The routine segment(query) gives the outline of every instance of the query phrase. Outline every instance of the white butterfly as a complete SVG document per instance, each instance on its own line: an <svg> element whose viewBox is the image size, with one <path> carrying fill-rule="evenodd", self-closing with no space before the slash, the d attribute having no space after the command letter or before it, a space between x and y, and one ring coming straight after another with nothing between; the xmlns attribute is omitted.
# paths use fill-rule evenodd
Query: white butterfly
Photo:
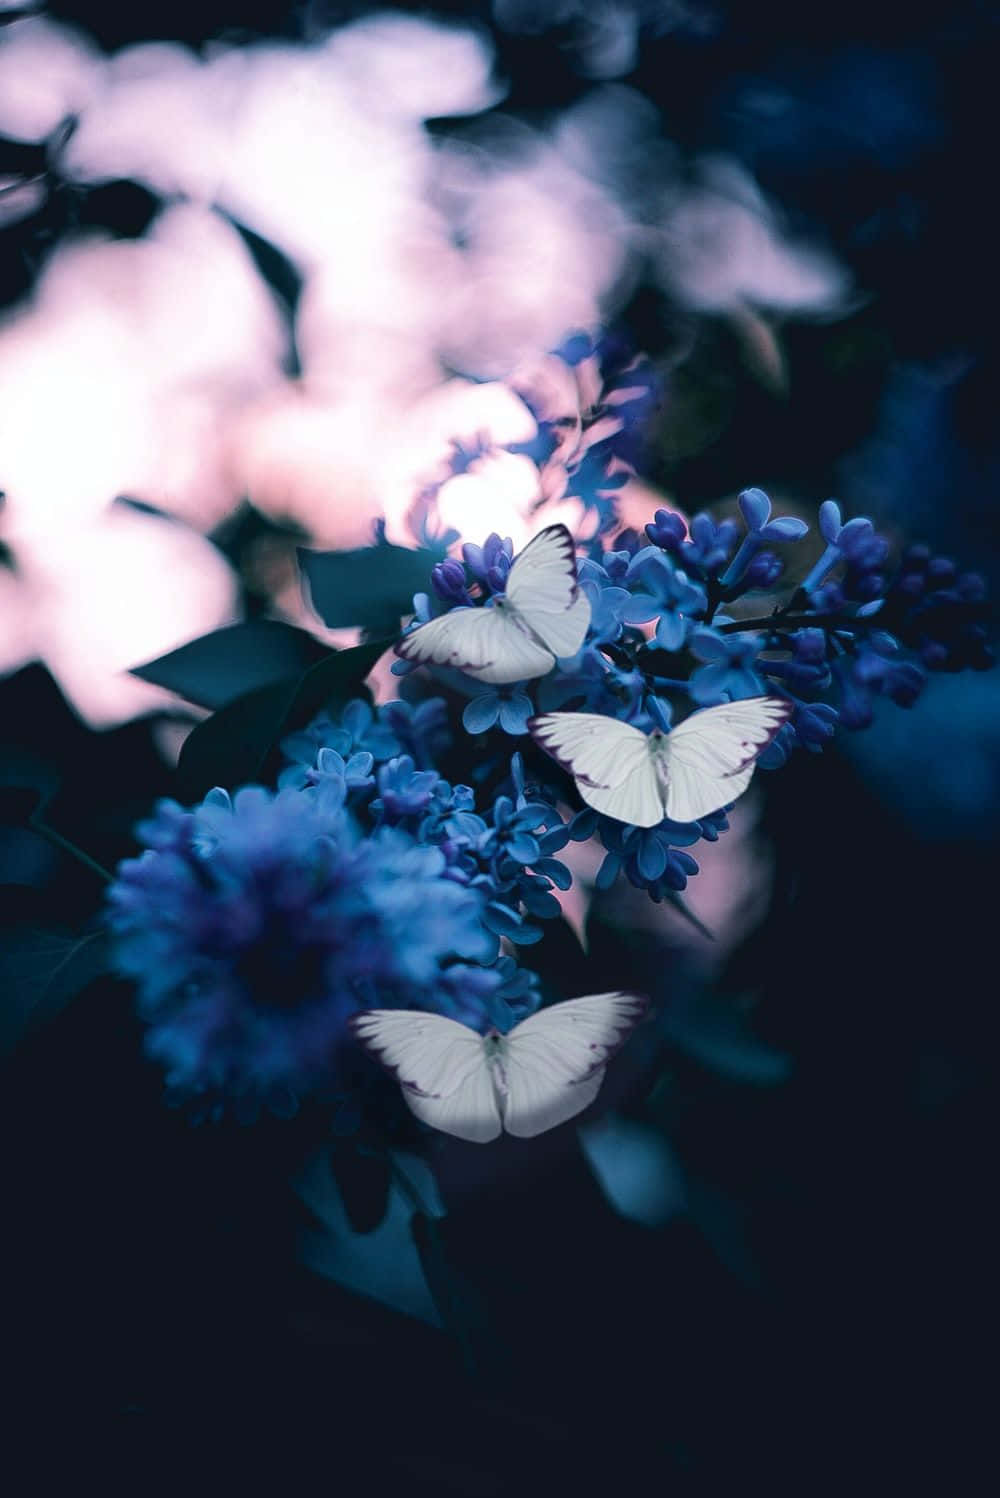
<svg viewBox="0 0 1000 1498"><path fill-rule="evenodd" d="M776 697L761 696L715 706L692 714L669 733L655 731L648 734L608 716L587 713L553 712L534 717L527 726L537 742L574 775L581 798L592 807L622 822L649 828L667 817L679 822L691 822L735 800L748 788L758 756L791 715L791 705Z"/></svg>
<svg viewBox="0 0 1000 1498"><path fill-rule="evenodd" d="M454 667L486 683L499 685L537 678L550 671L557 657L574 656L583 643L591 618L590 604L578 585L573 539L562 524L547 527L535 536L513 562L507 578L505 594L497 595L490 606L459 608L425 623L398 644L397 653L408 661Z"/></svg>
<svg viewBox="0 0 1000 1498"><path fill-rule="evenodd" d="M405 1102L419 1119L446 1133L476 1143L496 1139L503 1129L517 1137L533 1137L577 1115L593 1101L601 1087L607 1062L646 1007L646 1000L626 993L612 992L566 1001L537 1012L504 1035L492 1031L485 1036L454 1020L418 1011L374 1009L355 1016L350 1023L356 1035L400 1081Z"/></svg>

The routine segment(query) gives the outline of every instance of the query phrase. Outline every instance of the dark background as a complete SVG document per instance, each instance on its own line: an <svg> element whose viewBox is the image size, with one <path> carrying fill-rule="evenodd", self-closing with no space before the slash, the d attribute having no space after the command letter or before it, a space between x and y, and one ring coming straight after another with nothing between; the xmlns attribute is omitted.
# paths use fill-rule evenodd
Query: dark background
<svg viewBox="0 0 1000 1498"><path fill-rule="evenodd" d="M719 1490L733 1482L793 1481L805 1493L835 1470L856 1489L974 1491L986 1414L979 1364L990 1353L990 1079L997 804L964 797L959 750L996 754L997 694L992 676L933 681L919 708L820 759L803 755L765 783L778 867L773 912L728 976L758 994L754 1033L794 1061L789 1079L771 1086L667 1042L658 1062L669 1071L653 1111L686 1176L687 1208L653 1231L612 1211L565 1130L526 1153L514 1140L497 1146L491 1189L475 1189L475 1147L446 1145L439 1167L451 1211L440 1230L476 1366L470 1373L454 1340L295 1266L300 1211L287 1184L314 1122L195 1128L163 1106L160 1074L144 1060L128 989L104 979L22 1037L2 1076L5 1242L11 1253L3 1344L20 1415L55 1433L79 1419L113 1429L116 1455L237 1482L274 1457L286 1492L395 1486L476 1495L518 1490ZM690 510L756 482L814 504L828 495L997 578L995 141L988 107L996 81L998 12L985 4L819 7L715 4L709 29L683 26L644 41L633 83L658 101L668 135L688 153L721 149L743 159L799 231L823 236L867 295L845 320L784 329L788 395L733 374L712 441L655 472ZM99 858L119 856L133 820L170 784L143 722L97 736L80 726L38 666L0 683L5 765L42 767L59 789L48 819ZM98 894L88 873L13 824L4 839L5 988L21 996L53 941L89 915ZM113 46L145 38L291 36L370 7L151 3L129 10L82 0L49 8ZM66 197L0 236L0 284L8 303L24 292L47 245L80 221L137 234L156 205L138 187L122 184ZM669 1006L693 978L665 946L648 947L595 916L586 988L646 982ZM584 89L556 36L499 41L514 107L534 118ZM672 339L671 308L648 290L627 311L638 338L656 356ZM726 325L705 319L691 367L735 366ZM622 1071L608 1082L638 1117L650 1079ZM754 109L764 83L793 101L780 120ZM487 5L397 8L489 20ZM542 954L572 990L573 951ZM907 735L940 753L906 754Z"/></svg>

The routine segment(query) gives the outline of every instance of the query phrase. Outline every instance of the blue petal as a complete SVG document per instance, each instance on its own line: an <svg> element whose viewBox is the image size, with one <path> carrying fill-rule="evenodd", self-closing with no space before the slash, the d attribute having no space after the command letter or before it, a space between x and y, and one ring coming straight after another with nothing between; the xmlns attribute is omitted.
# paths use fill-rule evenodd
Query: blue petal
<svg viewBox="0 0 1000 1498"><path fill-rule="evenodd" d="M521 916L508 907L492 900L485 907L482 918L484 925L495 934L513 939L518 938L524 924Z"/></svg>
<svg viewBox="0 0 1000 1498"><path fill-rule="evenodd" d="M800 539L808 533L809 527L807 523L795 517L782 517L772 521L760 530L760 539L767 541L774 541L778 540L789 541Z"/></svg>
<svg viewBox="0 0 1000 1498"><path fill-rule="evenodd" d="M549 879L560 890L568 890L572 885L572 873L566 865L557 859L546 857L540 857L535 860L532 865L536 873Z"/></svg>
<svg viewBox="0 0 1000 1498"><path fill-rule="evenodd" d="M562 850L570 839L569 829L564 826L558 826L550 829L543 834L539 840L541 852L546 856Z"/></svg>
<svg viewBox="0 0 1000 1498"><path fill-rule="evenodd" d="M728 663L702 666L694 672L689 682L690 695L699 705L716 704L723 702L731 674L731 670Z"/></svg>
<svg viewBox="0 0 1000 1498"><path fill-rule="evenodd" d="M524 735L527 731L527 723L535 712L530 698L524 692L514 691L509 698L500 700L499 715L500 725L505 732L511 735Z"/></svg>
<svg viewBox="0 0 1000 1498"><path fill-rule="evenodd" d="M677 613L665 613L660 617L655 634L656 643L665 650L672 652L679 650L684 643L687 627L687 621Z"/></svg>
<svg viewBox="0 0 1000 1498"><path fill-rule="evenodd" d="M728 661L730 652L725 638L709 628L701 628L694 631L690 637L689 644L692 651L698 659L709 662Z"/></svg>
<svg viewBox="0 0 1000 1498"><path fill-rule="evenodd" d="M628 601L623 607L621 616L624 622L630 624L638 624L647 622L657 616L661 606L659 601L649 594L638 593L629 596Z"/></svg>
<svg viewBox="0 0 1000 1498"><path fill-rule="evenodd" d="M750 488L739 494L738 504L748 529L752 531L759 531L768 521L771 511L771 502L765 492L758 488Z"/></svg>
<svg viewBox="0 0 1000 1498"><path fill-rule="evenodd" d="M490 692L474 698L467 704L463 712L463 725L468 733L475 734L487 731L496 723L501 711L501 703L497 692Z"/></svg>
<svg viewBox="0 0 1000 1498"><path fill-rule="evenodd" d="M523 865L533 864L540 856L540 848L537 840L528 833L521 831L516 831L507 841L505 850L514 860Z"/></svg>
<svg viewBox="0 0 1000 1498"><path fill-rule="evenodd" d="M661 876L667 864L667 854L665 848L655 834L650 833L643 837L639 847L637 860L639 871L642 877L652 882Z"/></svg>
<svg viewBox="0 0 1000 1498"><path fill-rule="evenodd" d="M841 514L839 506L835 500L830 499L824 502L819 508L819 528L822 535L829 545L835 544L838 538L842 524Z"/></svg>

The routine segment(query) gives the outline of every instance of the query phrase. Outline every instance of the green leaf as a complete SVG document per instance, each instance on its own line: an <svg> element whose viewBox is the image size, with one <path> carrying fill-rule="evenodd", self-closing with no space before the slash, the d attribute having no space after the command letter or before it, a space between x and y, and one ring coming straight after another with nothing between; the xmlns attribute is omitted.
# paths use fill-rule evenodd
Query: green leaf
<svg viewBox="0 0 1000 1498"><path fill-rule="evenodd" d="M274 747L286 733L309 722L324 707L335 708L363 691L363 681L392 641L381 639L339 652L328 652L323 659L299 677L259 688L236 699L192 730L182 749L178 768L183 798L196 801L217 785L231 790L265 776Z"/></svg>
<svg viewBox="0 0 1000 1498"><path fill-rule="evenodd" d="M266 619L250 619L219 630L195 640L155 660L132 669L131 674L172 691L201 706L217 710L251 691L278 683L304 671L325 657L329 651L310 634L287 623Z"/></svg>
<svg viewBox="0 0 1000 1498"><path fill-rule="evenodd" d="M328 627L362 626L367 628L391 631L398 627L399 619L413 612L413 594L429 590L432 567L446 556L442 548L409 549L385 543L351 551L319 553L300 548L298 554L314 608Z"/></svg>
<svg viewBox="0 0 1000 1498"><path fill-rule="evenodd" d="M4 899L6 917L0 943L0 992L4 998L0 1011L0 1056L11 1054L24 1032L54 1017L107 969L108 954L107 935L103 928L75 931L65 926L48 925L30 917L23 903L12 891Z"/></svg>

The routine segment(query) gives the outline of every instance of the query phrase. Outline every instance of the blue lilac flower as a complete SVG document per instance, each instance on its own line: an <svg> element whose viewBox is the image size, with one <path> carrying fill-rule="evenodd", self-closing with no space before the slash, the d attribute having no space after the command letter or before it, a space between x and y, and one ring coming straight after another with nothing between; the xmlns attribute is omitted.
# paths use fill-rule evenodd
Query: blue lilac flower
<svg viewBox="0 0 1000 1498"><path fill-rule="evenodd" d="M591 617L587 638L592 644L612 643L618 639L624 626L626 613L631 601L631 595L627 589L606 583L602 586L591 573L581 576L580 586L591 606Z"/></svg>
<svg viewBox="0 0 1000 1498"><path fill-rule="evenodd" d="M316 788L335 801L344 802L352 792L366 791L374 785L374 778L371 773L374 761L371 752L355 752L347 760L335 749L324 746L318 752L315 766L310 767L298 764L288 767L279 778L279 788Z"/></svg>
<svg viewBox="0 0 1000 1498"><path fill-rule="evenodd" d="M880 596L885 586L885 579L881 571L888 556L888 541L875 533L872 521L865 517L857 517L844 524L838 503L831 499L821 505L819 513L819 528L827 546L801 586L824 611L832 611L846 600L864 603L871 603ZM828 594L820 598L819 593L830 572L841 562L848 564L839 588L839 596L836 600Z"/></svg>
<svg viewBox="0 0 1000 1498"><path fill-rule="evenodd" d="M418 766L425 768L434 764L451 748L452 738L445 699L441 697L429 697L413 701L401 699L392 700L379 708L379 719L399 749L411 755ZM389 757L374 751L376 759Z"/></svg>
<svg viewBox="0 0 1000 1498"><path fill-rule="evenodd" d="M682 543L680 549L683 560L690 565L701 568L706 574L715 575L730 560L739 532L737 522L730 520L724 520L718 524L706 513L702 512L694 516L690 524L690 538Z"/></svg>
<svg viewBox="0 0 1000 1498"><path fill-rule="evenodd" d="M809 531L806 523L794 517L771 518L771 503L769 497L758 487L740 492L738 503L747 531L738 551L720 580L723 586L730 587L742 579L747 568L765 542L798 540Z"/></svg>
<svg viewBox="0 0 1000 1498"><path fill-rule="evenodd" d="M388 761L377 770L378 797L371 803L371 810L385 820L393 821L424 812L430 807L434 790L440 778L435 770L416 770L412 757L404 755Z"/></svg>
<svg viewBox="0 0 1000 1498"><path fill-rule="evenodd" d="M681 849L698 841L701 836L699 824L679 824L666 821L651 829L632 827L602 816L599 821L599 834L607 852L595 881L599 889L609 888L622 872L635 887L645 890L658 900L670 891L682 891L690 875L698 872L697 862Z"/></svg>
<svg viewBox="0 0 1000 1498"><path fill-rule="evenodd" d="M689 685L692 698L702 706L717 704L727 700L737 700L762 694L765 688L755 667L762 643L758 636L744 632L724 634L713 628L701 628L694 631L689 640L689 647L696 658L706 663L692 674Z"/></svg>
<svg viewBox="0 0 1000 1498"><path fill-rule="evenodd" d="M626 575L634 587L630 602L623 608L626 623L642 623L656 619L655 643L663 649L674 652L681 649L695 617L706 612L707 601L704 589L687 578L686 574L673 566L655 546L647 546L634 556Z"/></svg>
<svg viewBox="0 0 1000 1498"><path fill-rule="evenodd" d="M286 758L292 761L296 773L286 771L282 784L294 787L310 784L310 773L317 767L319 752L329 748L346 761L356 753L370 754L375 761L380 761L399 753L403 747L389 723L386 708L374 709L363 699L354 699L342 709L336 722L326 713L320 714L304 729L289 736L282 741L281 748Z"/></svg>
<svg viewBox="0 0 1000 1498"><path fill-rule="evenodd" d="M324 1088L336 1076L349 1015L370 1004L440 1009L455 981L444 977L452 961L489 962L496 946L482 925L483 895L444 877L444 855L398 828L383 828L365 837L343 809L300 791L245 787L232 799L218 791L188 815L163 802L141 832L148 851L121 864L109 892L108 918L118 970L137 981L149 1052L164 1063L174 1090L269 1102Z"/></svg>
<svg viewBox="0 0 1000 1498"><path fill-rule="evenodd" d="M527 733L527 722L535 714L531 699L522 686L489 687L471 699L463 711L463 725L470 734L479 734L487 731L498 722L504 732L515 737Z"/></svg>

